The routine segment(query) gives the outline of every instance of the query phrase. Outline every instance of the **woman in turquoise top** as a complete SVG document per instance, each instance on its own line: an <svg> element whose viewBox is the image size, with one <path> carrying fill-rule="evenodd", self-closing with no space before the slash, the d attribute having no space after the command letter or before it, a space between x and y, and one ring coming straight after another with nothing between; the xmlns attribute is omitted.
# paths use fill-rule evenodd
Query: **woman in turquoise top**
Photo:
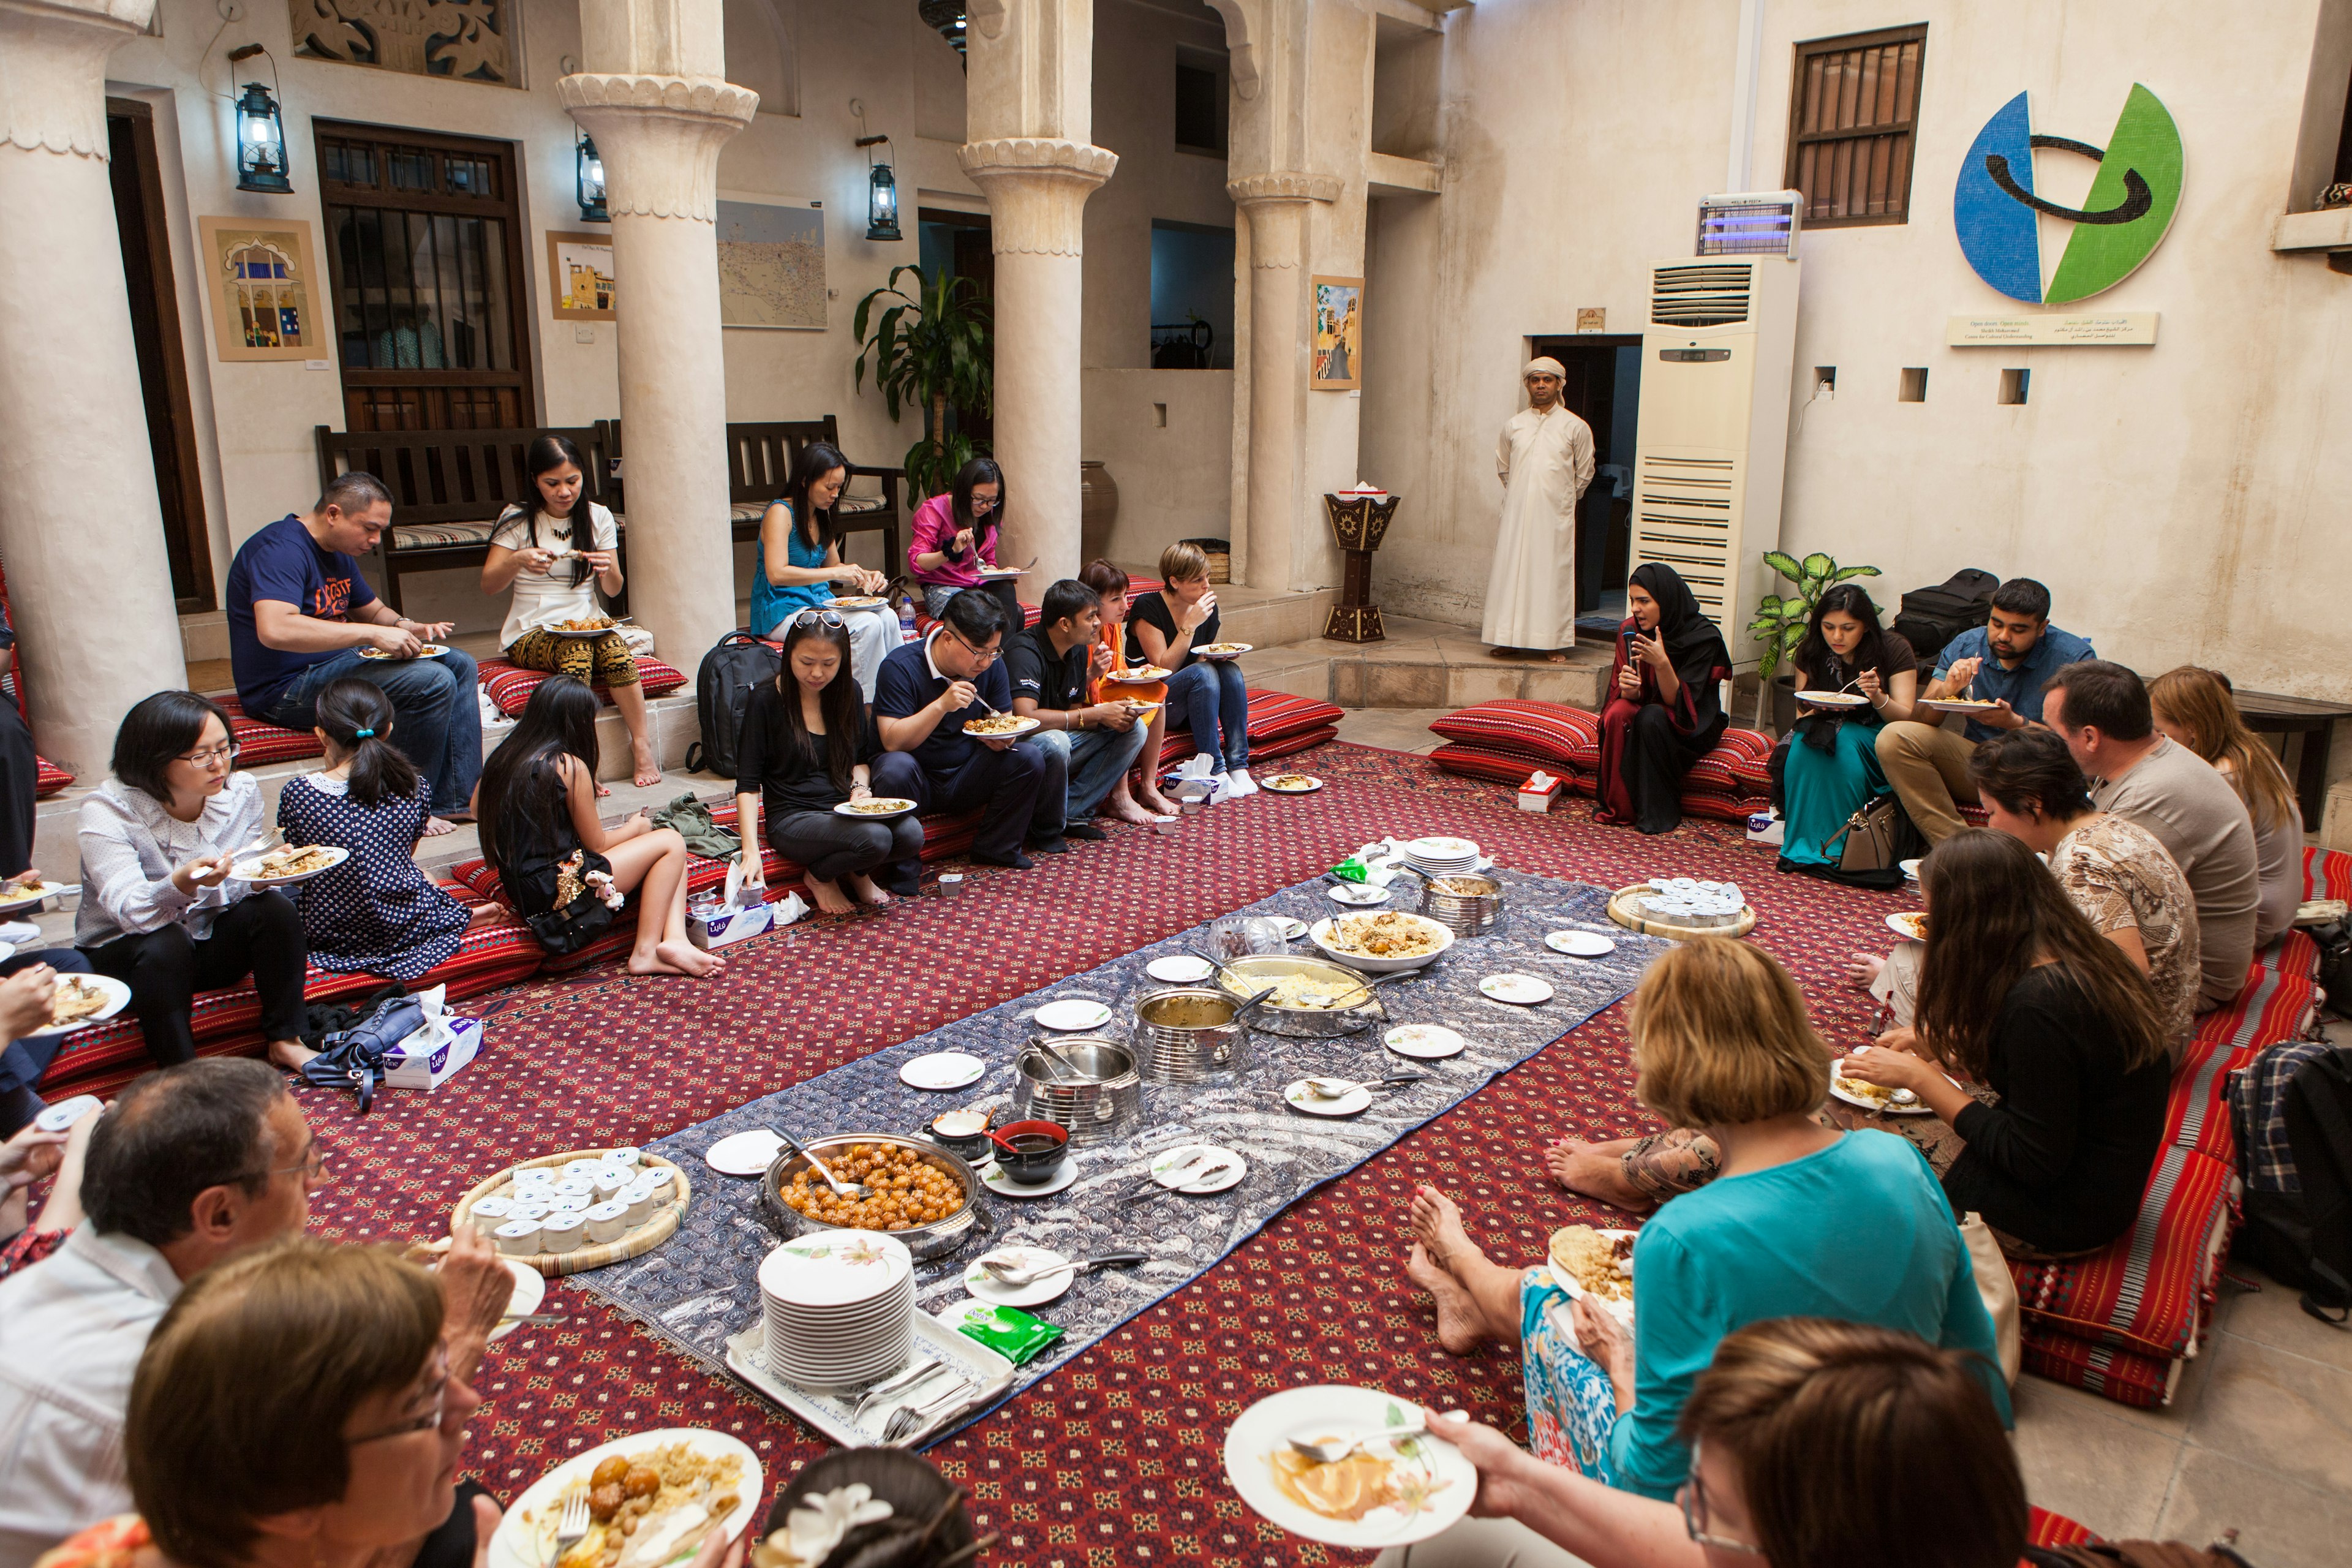
<svg viewBox="0 0 2352 1568"><path fill-rule="evenodd" d="M1785 822L1779 869L1826 876L1836 868L1843 849L1841 837L1852 814L1892 789L1878 761L1875 743L1882 725L1912 718L1917 687L1916 658L1906 638L1882 629L1876 606L1862 588L1849 583L1824 592L1793 658L1801 718L1774 757L1773 773ZM1891 867L1873 881L1893 886L1901 876Z"/></svg>
<svg viewBox="0 0 2352 1568"><path fill-rule="evenodd" d="M1832 1055L1811 1027L1796 984L1762 950L1727 939L1701 939L1670 949L1652 968L1636 994L1632 1023L1640 1100L1675 1125L1705 1128L1722 1151L1723 1174L1703 1188L1671 1200L1639 1232L1632 1252L1632 1337L1589 1297L1570 1301L1548 1267L1521 1270L1493 1264L1468 1237L1453 1202L1427 1186L1413 1196L1408 1274L1436 1299L1440 1343L1463 1354L1487 1338L1520 1342L1532 1448L1538 1456L1630 1490L1665 1499L1685 1479L1689 1454L1675 1430L1685 1401L1724 1336L1748 1322L1796 1315L1843 1320L1910 1331L1931 1343L1976 1354L2004 1426L2011 1419L1990 1321L1954 1216L1925 1160L1906 1140L1874 1131L1839 1132L1818 1122Z"/></svg>
<svg viewBox="0 0 2352 1568"><path fill-rule="evenodd" d="M843 594L873 599L870 605L835 608L852 642L852 673L870 708L881 661L898 642L900 627L887 601L879 597L889 585L886 575L843 561L832 510L846 482L848 464L838 449L821 441L804 446L794 459L785 494L766 508L755 552L750 625L755 635L773 640L782 638L787 619L803 610L825 608Z"/></svg>

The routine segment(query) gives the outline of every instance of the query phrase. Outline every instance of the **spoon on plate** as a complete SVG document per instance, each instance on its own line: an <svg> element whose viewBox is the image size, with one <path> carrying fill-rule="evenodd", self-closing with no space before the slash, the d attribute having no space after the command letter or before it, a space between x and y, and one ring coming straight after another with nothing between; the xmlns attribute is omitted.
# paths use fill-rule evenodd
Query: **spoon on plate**
<svg viewBox="0 0 2352 1568"><path fill-rule="evenodd" d="M1024 1268L993 1253L977 1259L981 1268L998 1283L1009 1288L1019 1289L1060 1273L1074 1271L1081 1274L1109 1267L1127 1267L1149 1261L1149 1255L1139 1251L1121 1251L1086 1259L1067 1261L1041 1268Z"/></svg>
<svg viewBox="0 0 2352 1568"><path fill-rule="evenodd" d="M1423 1080L1428 1075L1420 1073L1399 1073L1380 1079L1360 1081L1330 1077L1309 1077L1299 1080L1316 1098L1334 1100L1342 1099L1360 1089L1374 1092Z"/></svg>

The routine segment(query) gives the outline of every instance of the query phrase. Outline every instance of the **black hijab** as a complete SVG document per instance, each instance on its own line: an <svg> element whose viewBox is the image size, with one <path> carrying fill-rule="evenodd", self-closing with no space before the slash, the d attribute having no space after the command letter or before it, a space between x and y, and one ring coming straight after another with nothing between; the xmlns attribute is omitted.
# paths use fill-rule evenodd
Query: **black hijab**
<svg viewBox="0 0 2352 1568"><path fill-rule="evenodd" d="M1727 669L1731 662L1719 631L1703 611L1686 583L1672 567L1654 561L1635 568L1630 577L1659 605L1658 634L1662 636L1669 659L1684 682L1705 681L1715 669Z"/></svg>

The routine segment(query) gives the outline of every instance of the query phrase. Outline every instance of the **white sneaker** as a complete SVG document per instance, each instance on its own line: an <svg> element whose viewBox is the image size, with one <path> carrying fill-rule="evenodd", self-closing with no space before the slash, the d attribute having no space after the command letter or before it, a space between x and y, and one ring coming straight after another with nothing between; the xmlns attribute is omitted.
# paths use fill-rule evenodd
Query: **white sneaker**
<svg viewBox="0 0 2352 1568"><path fill-rule="evenodd" d="M1229 771L1227 776L1233 795L1236 797L1244 797L1259 793L1259 788L1245 767Z"/></svg>

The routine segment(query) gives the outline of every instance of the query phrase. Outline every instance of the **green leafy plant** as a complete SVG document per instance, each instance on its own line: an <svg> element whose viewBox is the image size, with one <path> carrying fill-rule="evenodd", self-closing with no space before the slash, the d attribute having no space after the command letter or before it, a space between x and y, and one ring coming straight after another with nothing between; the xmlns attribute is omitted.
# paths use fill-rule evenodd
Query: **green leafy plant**
<svg viewBox="0 0 2352 1568"><path fill-rule="evenodd" d="M1801 560L1778 550L1764 552L1765 564L1795 585L1797 592L1790 595L1766 595L1759 601L1748 631L1764 646L1759 680L1769 683L1784 660L1791 657L1805 637L1813 612L1822 594L1832 585L1853 578L1881 575L1880 568L1865 565L1841 568L1831 555L1815 552Z"/></svg>
<svg viewBox="0 0 2352 1568"><path fill-rule="evenodd" d="M946 431L950 405L984 414L992 405L992 361L989 307L971 278L926 275L918 264L895 267L886 286L869 292L856 307L852 330L860 345L853 384L861 390L869 363L894 424L909 405L922 412L924 433L908 449L902 463L913 501L948 489L957 470L980 449L968 437ZM912 274L912 293L899 288L901 277Z"/></svg>

